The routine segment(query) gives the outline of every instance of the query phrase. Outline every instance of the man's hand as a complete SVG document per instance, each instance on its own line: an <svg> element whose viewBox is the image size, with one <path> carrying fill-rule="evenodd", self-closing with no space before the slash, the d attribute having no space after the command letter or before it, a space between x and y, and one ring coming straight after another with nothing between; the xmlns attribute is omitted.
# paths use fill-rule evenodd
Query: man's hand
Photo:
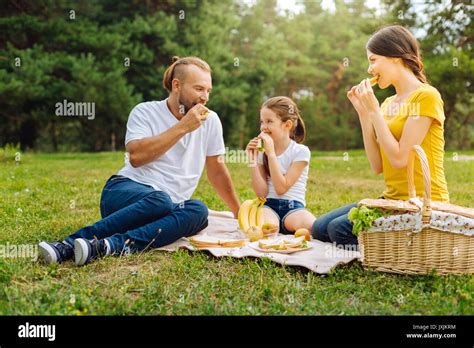
<svg viewBox="0 0 474 348"><path fill-rule="evenodd" d="M206 116L209 111L203 104L197 104L193 107L192 107L180 121L181 124L184 128L187 133L189 133L199 128L202 124L206 118Z"/></svg>

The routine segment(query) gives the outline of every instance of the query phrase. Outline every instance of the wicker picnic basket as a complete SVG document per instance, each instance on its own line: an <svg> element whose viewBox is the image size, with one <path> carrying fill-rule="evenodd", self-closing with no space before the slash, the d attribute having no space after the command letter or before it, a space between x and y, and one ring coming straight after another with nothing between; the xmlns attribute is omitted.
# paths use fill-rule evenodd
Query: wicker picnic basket
<svg viewBox="0 0 474 348"><path fill-rule="evenodd" d="M434 270L439 274L459 274L474 273L474 209L441 202L431 202L431 186L429 165L423 149L419 146L414 146L407 165L407 176L409 200L403 201L380 199L365 199L359 202L359 206L366 206L370 208L380 208L393 214L375 220L370 229L361 231L358 237L363 266L386 272L404 274L427 274ZM422 201L417 198L414 181L414 170L415 152L420 159L423 176L424 192Z"/></svg>

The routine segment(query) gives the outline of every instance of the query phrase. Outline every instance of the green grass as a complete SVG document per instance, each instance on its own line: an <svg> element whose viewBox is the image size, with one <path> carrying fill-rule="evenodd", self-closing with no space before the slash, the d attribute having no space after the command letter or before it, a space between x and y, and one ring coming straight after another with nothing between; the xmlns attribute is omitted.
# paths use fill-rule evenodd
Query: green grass
<svg viewBox="0 0 474 348"><path fill-rule="evenodd" d="M474 276L406 276L387 274L362 269L359 263L337 268L327 276L320 276L302 268L286 267L264 259L215 258L205 252L191 252L183 250L173 253L155 251L127 257L108 257L80 269L72 263L48 266L25 258L14 259L0 258L0 315L43 315L122 314L203 315L359 315L407 314L439 315L474 315ZM0 162L0 242L14 244L35 244L40 241L61 239L80 228L99 219L99 202L101 190L107 178L118 171L123 163L123 153L79 154L27 154L22 156L20 165L4 160ZM343 156L343 152L317 153L312 159L307 198L309 209L319 215L343 204L353 202L365 197L375 197L383 191L382 177L373 175L362 151L349 152L349 161L323 158ZM462 205L474 207L474 161L454 161L447 155L446 166L447 176L452 202ZM247 168L241 164L228 164L241 200L255 196L250 188ZM195 195L213 209L227 209L215 195L204 175Z"/></svg>

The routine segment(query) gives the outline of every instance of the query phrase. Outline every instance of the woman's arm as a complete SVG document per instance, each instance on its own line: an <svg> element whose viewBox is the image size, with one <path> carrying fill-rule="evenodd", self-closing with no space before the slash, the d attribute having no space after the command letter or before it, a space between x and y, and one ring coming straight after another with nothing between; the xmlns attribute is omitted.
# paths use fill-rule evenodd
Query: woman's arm
<svg viewBox="0 0 474 348"><path fill-rule="evenodd" d="M365 151L373 172L376 174L380 174L383 170L382 161L380 150L374 130L371 119L367 114L368 112L364 106L355 95L355 90L357 86L355 86L346 94L356 110L358 114L361 125L362 132Z"/></svg>
<svg viewBox="0 0 474 348"><path fill-rule="evenodd" d="M404 126L401 137L399 141L394 137L384 119L378 102L371 87L368 78L359 84L359 89L355 89L355 95L365 109L370 119L376 134L377 139L393 167L398 169L406 167L410 153L414 145L421 145L432 123L432 117L416 116L409 117Z"/></svg>
<svg viewBox="0 0 474 348"><path fill-rule="evenodd" d="M402 131L400 141L397 141L386 124L381 113L373 113L371 116L375 131L380 144L388 158L392 166L399 169L407 166L409 155L414 145L421 145L432 123L433 119L429 117L419 116L409 117L406 122Z"/></svg>
<svg viewBox="0 0 474 348"><path fill-rule="evenodd" d="M376 174L379 174L383 172L383 168L381 155L379 147L373 126L371 120L366 116L359 116L359 118L361 125L364 145L365 151L373 172Z"/></svg>

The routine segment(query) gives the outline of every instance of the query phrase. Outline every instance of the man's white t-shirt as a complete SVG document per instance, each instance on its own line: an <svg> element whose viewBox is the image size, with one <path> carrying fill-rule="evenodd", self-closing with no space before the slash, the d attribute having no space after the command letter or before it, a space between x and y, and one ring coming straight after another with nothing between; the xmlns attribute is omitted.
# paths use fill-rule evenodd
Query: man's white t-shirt
<svg viewBox="0 0 474 348"><path fill-rule="evenodd" d="M156 160L145 165L135 168L130 163L127 157L125 161L125 166L117 173L139 183L149 185L155 189L167 193L173 202L177 203L190 199L198 184L204 168L207 156L221 155L225 153L222 125L216 112L210 111L207 118L199 128L185 135L164 154ZM164 132L180 121L172 114L167 105L167 99L160 101L143 102L137 105L131 112L128 120L125 141L125 145L130 141L158 135Z"/></svg>
<svg viewBox="0 0 474 348"><path fill-rule="evenodd" d="M269 190L266 198L282 199L287 200L295 200L300 202L306 206L305 193L306 195L306 187L309 169L309 164L311 156L309 148L303 144L299 144L293 140L291 140L289 145L283 153L277 157L281 173L285 175L293 162L303 161L308 162L301 175L289 190L284 195L278 195L270 177L267 178L267 181ZM263 165L263 154L259 152L258 159L258 163Z"/></svg>

